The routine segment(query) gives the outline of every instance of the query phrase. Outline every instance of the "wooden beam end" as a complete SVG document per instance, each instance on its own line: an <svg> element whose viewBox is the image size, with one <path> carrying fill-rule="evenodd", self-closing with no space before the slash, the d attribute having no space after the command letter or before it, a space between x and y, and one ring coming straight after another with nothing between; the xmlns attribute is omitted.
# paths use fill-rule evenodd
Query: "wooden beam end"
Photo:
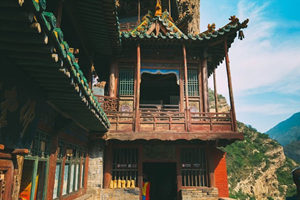
<svg viewBox="0 0 300 200"><path fill-rule="evenodd" d="M29 154L29 150L27 149L14 149L12 152L12 154Z"/></svg>

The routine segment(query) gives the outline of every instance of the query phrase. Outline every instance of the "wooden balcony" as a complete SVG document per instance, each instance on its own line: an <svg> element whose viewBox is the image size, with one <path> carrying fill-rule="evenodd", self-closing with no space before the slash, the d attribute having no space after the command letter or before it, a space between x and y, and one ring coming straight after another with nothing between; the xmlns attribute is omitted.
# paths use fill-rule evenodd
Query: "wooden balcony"
<svg viewBox="0 0 300 200"><path fill-rule="evenodd" d="M117 98L99 97L98 98L111 124L111 127L108 135L121 136L125 138L141 138L145 139L158 138L174 140L177 139L198 139L200 138L210 140L220 139L224 138L229 139L241 139L243 136L235 131L235 124L232 118L231 112L223 113L192 112L188 110L181 112L173 108L169 109L144 108L140 108L139 112L129 111L119 111L119 104Z"/></svg>
<svg viewBox="0 0 300 200"><path fill-rule="evenodd" d="M167 131L170 132L228 132L233 131L233 124L230 113L214 113L192 112L189 111L185 112L166 112L144 111L140 111L137 117L138 121L137 131L142 132L156 132L154 131L163 132ZM134 112L127 112L109 111L105 111L110 121L111 125L110 132L127 131L135 131L135 121L136 117Z"/></svg>

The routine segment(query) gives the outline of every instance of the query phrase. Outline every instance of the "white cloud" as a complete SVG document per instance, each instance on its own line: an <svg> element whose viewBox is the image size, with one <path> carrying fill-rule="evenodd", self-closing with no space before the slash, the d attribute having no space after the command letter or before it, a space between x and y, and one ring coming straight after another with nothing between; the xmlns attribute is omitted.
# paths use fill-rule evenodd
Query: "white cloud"
<svg viewBox="0 0 300 200"><path fill-rule="evenodd" d="M250 19L247 29L244 29L245 38L242 42L236 39L229 51L233 85L238 120L249 123L263 131L267 130L287 117L300 110L300 101L298 100L300 96L300 35L296 34L300 26L300 22L291 20L286 22L284 19L275 19L271 9L272 5L272 1L256 1L238 0L234 1L230 0L211 0L203 4L215 5L227 4L227 10L223 10L217 6L212 9L206 9L202 7L201 13L201 24L202 30L206 29L206 24L216 22L218 28L227 23L229 15L235 15L241 20ZM218 92L222 94L228 99L227 81L225 64L223 63L217 68L217 82ZM213 88L212 77L209 81L209 86Z"/></svg>
<svg viewBox="0 0 300 200"><path fill-rule="evenodd" d="M264 3L261 5L249 1L241 0L237 6L238 17L242 20L249 18L250 20L248 28L244 30L246 38L242 41L235 40L235 42L229 50L229 54L231 63L232 77L235 95L240 95L246 93L251 90L252 93L255 89L264 87L266 88L270 87L274 91L283 92L287 89L290 91L300 91L300 87L292 82L293 81L300 77L300 46L296 44L300 44L300 37L291 39L286 35L282 36L281 40L273 41L277 38L276 31L281 24L266 17L266 10L268 10L269 3ZM218 84L219 92L226 94L227 93L226 74L224 63L217 69L218 77ZM276 84L276 89L272 86Z"/></svg>

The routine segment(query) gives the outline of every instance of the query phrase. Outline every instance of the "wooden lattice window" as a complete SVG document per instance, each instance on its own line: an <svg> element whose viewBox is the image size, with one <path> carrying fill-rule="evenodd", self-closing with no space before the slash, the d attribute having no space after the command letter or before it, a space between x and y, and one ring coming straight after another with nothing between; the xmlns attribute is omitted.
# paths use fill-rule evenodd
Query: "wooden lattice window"
<svg viewBox="0 0 300 200"><path fill-rule="evenodd" d="M124 187L129 188L137 187L138 185L137 179L138 175L138 150L135 148L117 148L119 149L114 149L113 154L112 178L111 186L109 187L116 188L121 188L119 187L126 188Z"/></svg>
<svg viewBox="0 0 300 200"><path fill-rule="evenodd" d="M50 137L46 134L40 131L38 131L35 135L30 151L29 155L26 155L24 160L20 188L19 198L29 195L29 200L39 199L43 200L46 199L47 187L47 182L49 173L49 168L50 142Z"/></svg>
<svg viewBox="0 0 300 200"><path fill-rule="evenodd" d="M189 69L188 72L188 95L191 96L199 96L199 87L198 74L198 70L194 69Z"/></svg>
<svg viewBox="0 0 300 200"><path fill-rule="evenodd" d="M182 186L192 186L196 187L209 186L209 180L207 166L207 161L206 157L205 150L201 148L185 148L181 150L181 168L182 182Z"/></svg>
<svg viewBox="0 0 300 200"><path fill-rule="evenodd" d="M55 172L54 184L53 193L53 199L55 199L59 198L60 192L62 175L63 159L66 151L64 142L60 141L59 140L59 144L57 150L57 158Z"/></svg>
<svg viewBox="0 0 300 200"><path fill-rule="evenodd" d="M49 156L50 152L50 137L46 134L42 132L37 132L34 139L33 143L31 147L30 154L32 156L38 156L44 158Z"/></svg>
<svg viewBox="0 0 300 200"><path fill-rule="evenodd" d="M134 74L132 69L120 69L119 76L119 95L133 95L134 93Z"/></svg>
<svg viewBox="0 0 300 200"><path fill-rule="evenodd" d="M66 159L64 171L63 189L62 193L63 195L70 194L70 193L78 191L81 186L80 185L80 177L81 179L80 173L81 163L82 155L83 155L78 147L74 145L70 145L66 147Z"/></svg>

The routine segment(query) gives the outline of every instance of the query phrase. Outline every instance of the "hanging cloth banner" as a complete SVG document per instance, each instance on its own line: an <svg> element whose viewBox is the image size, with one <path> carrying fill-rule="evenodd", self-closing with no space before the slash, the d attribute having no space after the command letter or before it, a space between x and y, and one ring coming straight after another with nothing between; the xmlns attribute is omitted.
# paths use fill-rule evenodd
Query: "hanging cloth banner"
<svg viewBox="0 0 300 200"><path fill-rule="evenodd" d="M173 74L175 75L177 80L177 84L179 85L179 70L173 69L141 69L141 75L143 75L143 73L155 74L162 75Z"/></svg>

